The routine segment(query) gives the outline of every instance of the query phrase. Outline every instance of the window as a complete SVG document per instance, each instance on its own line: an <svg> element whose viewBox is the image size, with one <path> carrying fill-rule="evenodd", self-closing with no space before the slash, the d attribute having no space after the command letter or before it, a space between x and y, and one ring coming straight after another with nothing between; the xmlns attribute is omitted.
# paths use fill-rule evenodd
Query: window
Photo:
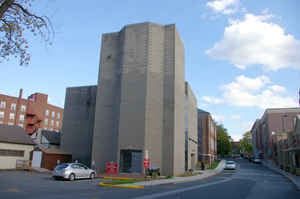
<svg viewBox="0 0 300 199"><path fill-rule="evenodd" d="M9 127L10 126L14 125L14 123L10 122L8 122Z"/></svg>
<svg viewBox="0 0 300 199"><path fill-rule="evenodd" d="M51 120L51 123L50 123L52 127L54 124L54 120Z"/></svg>
<svg viewBox="0 0 300 199"><path fill-rule="evenodd" d="M46 116L50 115L49 114L49 110L47 109L45 113Z"/></svg>
<svg viewBox="0 0 300 199"><path fill-rule="evenodd" d="M23 124L21 123L20 123L17 125L23 128Z"/></svg>
<svg viewBox="0 0 300 199"><path fill-rule="evenodd" d="M1 101L0 108L4 108L2 109L6 108L6 101Z"/></svg>
<svg viewBox="0 0 300 199"><path fill-rule="evenodd" d="M60 113L57 113L57 119L60 119Z"/></svg>
<svg viewBox="0 0 300 199"><path fill-rule="evenodd" d="M4 118L4 112L0 112L0 118Z"/></svg>
<svg viewBox="0 0 300 199"><path fill-rule="evenodd" d="M10 120L14 120L15 118L15 114L14 113L10 113L9 118Z"/></svg>
<svg viewBox="0 0 300 199"><path fill-rule="evenodd" d="M59 121L56 121L56 127L59 127Z"/></svg>
<svg viewBox="0 0 300 199"><path fill-rule="evenodd" d="M26 106L25 105L21 105L21 111L24 112L26 111Z"/></svg>
<svg viewBox="0 0 300 199"><path fill-rule="evenodd" d="M45 122L45 124L48 125L48 119L46 117Z"/></svg>
<svg viewBox="0 0 300 199"><path fill-rule="evenodd" d="M20 120L23 121L24 121L24 115L22 113L20 116Z"/></svg>
<svg viewBox="0 0 300 199"><path fill-rule="evenodd" d="M17 104L13 103L11 105L11 110L14 111L16 110L16 105Z"/></svg>
<svg viewBox="0 0 300 199"><path fill-rule="evenodd" d="M55 112L53 110L52 112L52 116L54 119L55 115Z"/></svg>
<svg viewBox="0 0 300 199"><path fill-rule="evenodd" d="M20 157L24 157L24 151L18 150L14 150L0 149L0 156L9 156Z"/></svg>

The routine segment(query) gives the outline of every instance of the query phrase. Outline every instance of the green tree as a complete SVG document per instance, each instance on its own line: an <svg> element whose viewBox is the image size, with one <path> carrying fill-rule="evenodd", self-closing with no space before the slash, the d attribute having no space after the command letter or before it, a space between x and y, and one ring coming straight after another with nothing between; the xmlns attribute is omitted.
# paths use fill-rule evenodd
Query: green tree
<svg viewBox="0 0 300 199"><path fill-rule="evenodd" d="M227 130L222 124L218 124L217 127L217 153L223 156L223 155L227 155L231 153L232 151L231 141L232 141L231 137L228 134Z"/></svg>
<svg viewBox="0 0 300 199"><path fill-rule="evenodd" d="M243 134L243 138L240 140L240 144L241 150L247 153L251 153L252 151L252 138L251 131L249 131Z"/></svg>
<svg viewBox="0 0 300 199"><path fill-rule="evenodd" d="M38 16L34 14L31 10L33 0L0 0L0 64L4 60L8 60L12 56L20 59L20 65L26 65L30 62L29 43L25 37L26 33L30 33L35 36L38 35L42 37L46 43L50 43L50 38L53 32L51 24L49 19L45 16Z"/></svg>

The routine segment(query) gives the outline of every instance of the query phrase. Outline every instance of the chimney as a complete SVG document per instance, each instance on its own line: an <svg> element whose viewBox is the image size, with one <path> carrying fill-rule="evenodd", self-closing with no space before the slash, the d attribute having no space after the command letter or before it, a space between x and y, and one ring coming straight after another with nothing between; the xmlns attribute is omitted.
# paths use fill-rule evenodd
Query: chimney
<svg viewBox="0 0 300 199"><path fill-rule="evenodd" d="M16 117L15 115L14 125L18 125L17 124L19 120L18 120L20 113L21 99L22 99L23 89L21 88L19 92L19 96L16 107Z"/></svg>
<svg viewBox="0 0 300 199"><path fill-rule="evenodd" d="M23 89L21 88L19 92L19 99L22 99Z"/></svg>

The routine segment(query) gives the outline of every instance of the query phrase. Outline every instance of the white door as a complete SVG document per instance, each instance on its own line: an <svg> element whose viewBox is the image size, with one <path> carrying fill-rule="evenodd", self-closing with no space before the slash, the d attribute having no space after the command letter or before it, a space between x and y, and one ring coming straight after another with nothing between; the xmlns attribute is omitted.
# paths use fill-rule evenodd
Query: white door
<svg viewBox="0 0 300 199"><path fill-rule="evenodd" d="M41 151L34 151L33 154L32 163L32 167L39 168L41 167L42 153Z"/></svg>

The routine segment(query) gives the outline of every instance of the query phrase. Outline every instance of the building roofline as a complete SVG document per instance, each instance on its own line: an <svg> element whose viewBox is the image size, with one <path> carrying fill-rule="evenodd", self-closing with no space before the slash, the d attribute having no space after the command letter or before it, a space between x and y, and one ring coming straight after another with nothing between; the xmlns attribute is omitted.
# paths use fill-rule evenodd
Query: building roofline
<svg viewBox="0 0 300 199"><path fill-rule="evenodd" d="M15 142L11 141L4 141L0 140L0 143L6 143L15 144L28 145L33 145L33 146L37 144L31 143L32 144L28 143Z"/></svg>

